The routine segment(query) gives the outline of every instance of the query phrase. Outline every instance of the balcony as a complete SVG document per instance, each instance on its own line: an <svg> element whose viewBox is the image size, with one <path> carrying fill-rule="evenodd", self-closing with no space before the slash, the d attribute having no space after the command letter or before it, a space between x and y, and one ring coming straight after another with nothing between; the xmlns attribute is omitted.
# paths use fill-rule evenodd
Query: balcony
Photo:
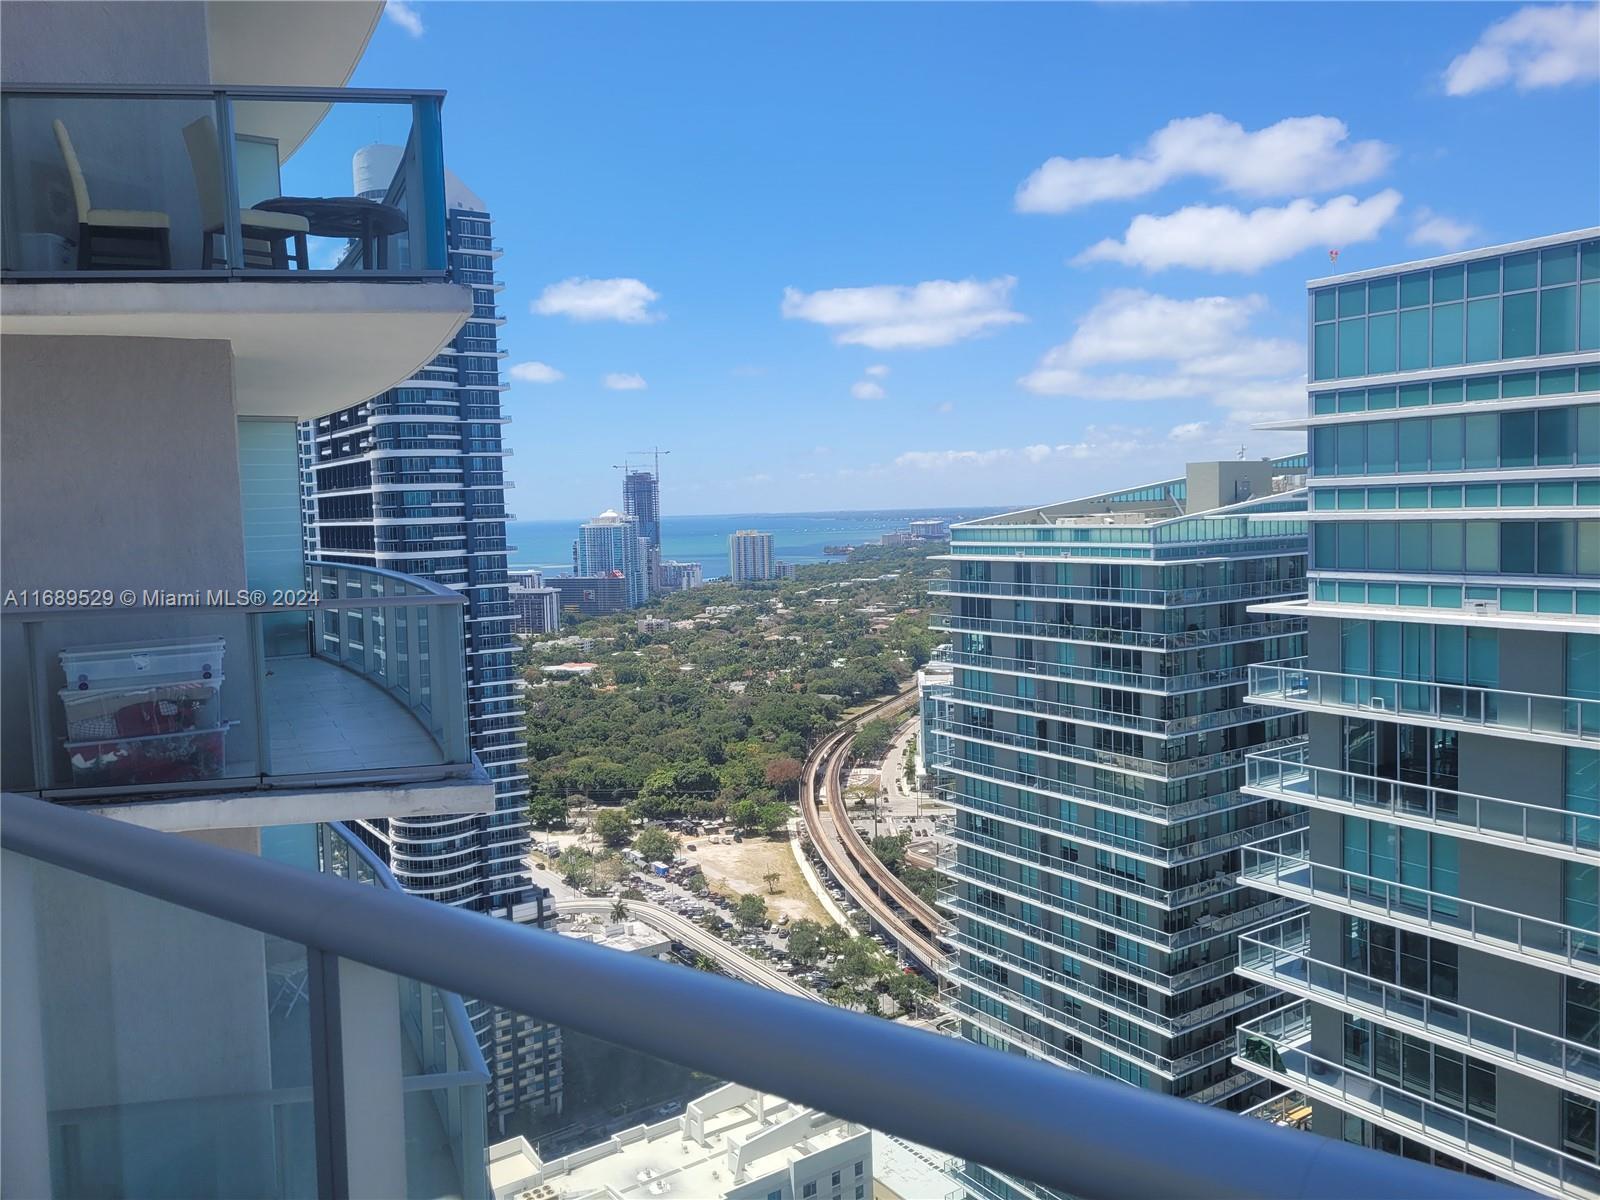
<svg viewBox="0 0 1600 1200"><path fill-rule="evenodd" d="M1600 933L1401 883L1309 861L1304 831L1243 847L1240 880L1254 887L1419 932L1498 955L1587 978L1600 979Z"/></svg>
<svg viewBox="0 0 1600 1200"><path fill-rule="evenodd" d="M329 88L111 87L101 89L8 85L0 93L6 137L0 254L8 333L201 339L232 343L238 411L249 415L311 417L384 391L428 361L472 312L471 289L447 281L440 94Z"/></svg>
<svg viewBox="0 0 1600 1200"><path fill-rule="evenodd" d="M1308 1050L1312 1030L1305 1004L1297 1004L1243 1025L1237 1031L1238 1065L1347 1112L1372 1121L1544 1195L1563 1198L1600 1196L1600 1168L1364 1073L1317 1056ZM1468 1181L1457 1175L1464 1192Z"/></svg>
<svg viewBox="0 0 1600 1200"><path fill-rule="evenodd" d="M368 817L490 812L493 786L468 747L461 595L428 582L370 568L314 562L315 598L306 607L249 602L267 597L149 596L137 607L11 609L4 616L8 645L5 697L13 712L29 716L5 726L4 786L164 830L255 827Z"/></svg>
<svg viewBox="0 0 1600 1200"><path fill-rule="evenodd" d="M1600 817L1413 783L1407 783L1307 764L1304 741L1292 749L1247 755L1246 794L1375 819L1575 861L1589 861L1600 846Z"/></svg>
<svg viewBox="0 0 1600 1200"><path fill-rule="evenodd" d="M405 999L410 978L611 1043L627 1054L654 1057L765 1092L1083 1200L1131 1196L1228 1195L1247 1199L1367 1194L1433 1200L1510 1200L1505 1188L1261 1123L836 1008L341 879L9 795L1 801L6 955L4 1182L7 1195L78 1195L85 1180L112 1194L482 1196L486 1184L477 1101L484 1078L445 996L424 986L420 1008ZM51 1081L116 1063L98 1094L75 1096L70 1117L99 1122L90 1135L50 1138L53 1118L68 1106ZM305 1033L273 1059L268 1003L292 1009ZM127 991L73 993L66 985L113 972L164 985ZM61 936L61 922L114 918L119 938ZM406 1051L414 1030L438 1032L442 1021L456 1047L455 1060L421 1043ZM74 900L61 906L31 902L42 880ZM373 870L352 844L344 857L356 877ZM296 1060L302 1045L323 1051Z"/></svg>
<svg viewBox="0 0 1600 1200"><path fill-rule="evenodd" d="M1004 581L937 579L930 583L928 590L930 595L974 596L1119 605L1134 607L1174 607L1302 595L1306 592L1306 578L1296 578L1178 589L1147 589L1044 584Z"/></svg>
<svg viewBox="0 0 1600 1200"><path fill-rule="evenodd" d="M1309 670L1295 662L1251 665L1247 701L1309 711L1328 711L1400 723L1417 723L1500 736L1578 746L1600 745L1600 701L1414 680L1383 678L1339 672Z"/></svg>
<svg viewBox="0 0 1600 1200"><path fill-rule="evenodd" d="M1022 659L961 651L945 646L934 651L932 661L965 668L1088 683L1129 690L1160 694L1180 693L1245 683L1250 668L1239 666L1181 674L1151 674L1052 662L1034 659Z"/></svg>
<svg viewBox="0 0 1600 1200"><path fill-rule="evenodd" d="M1240 935L1238 973L1262 984L1415 1034L1561 1088L1600 1099L1600 1050L1440 999L1436 997L1312 958L1307 920L1301 915L1281 924Z"/></svg>
<svg viewBox="0 0 1600 1200"><path fill-rule="evenodd" d="M1104 626L1073 625L1059 622L1029 621L960 615L955 613L934 613L930 619L932 628L949 632L968 632L1079 644L1124 646L1171 653L1209 646L1259 640L1305 632L1305 621L1297 619L1281 619L1208 629L1196 629L1171 633Z"/></svg>

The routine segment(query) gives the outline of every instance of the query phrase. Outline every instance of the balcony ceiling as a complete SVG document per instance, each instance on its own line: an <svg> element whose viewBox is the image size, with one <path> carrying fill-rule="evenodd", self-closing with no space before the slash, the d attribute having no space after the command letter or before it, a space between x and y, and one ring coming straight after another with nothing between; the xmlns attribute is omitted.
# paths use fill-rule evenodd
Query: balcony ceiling
<svg viewBox="0 0 1600 1200"><path fill-rule="evenodd" d="M229 341L234 349L236 407L240 415L309 418L357 403L400 383L429 361L456 332L472 309L471 288L453 283L351 280L178 282L112 281L61 283L7 283L3 289L6 334L25 335L148 337Z"/></svg>

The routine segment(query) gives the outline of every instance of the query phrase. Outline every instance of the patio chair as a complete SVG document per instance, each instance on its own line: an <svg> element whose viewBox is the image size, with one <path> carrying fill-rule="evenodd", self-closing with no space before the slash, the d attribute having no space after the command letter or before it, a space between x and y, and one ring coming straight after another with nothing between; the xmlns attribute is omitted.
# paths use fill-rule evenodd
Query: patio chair
<svg viewBox="0 0 1600 1200"><path fill-rule="evenodd" d="M209 270L216 262L219 236L225 235L225 204L221 152L215 123L210 116L203 116L185 127L183 132L198 192L202 231L201 266ZM308 270L307 235L311 227L305 217L247 208L239 210L239 220L244 247L244 266L288 270L288 242L294 240L296 266L301 270Z"/></svg>
<svg viewBox="0 0 1600 1200"><path fill-rule="evenodd" d="M65 124L57 118L53 123L53 130L70 179L78 219L77 264L79 270L156 268L170 270L170 218L166 212L95 208L74 146Z"/></svg>

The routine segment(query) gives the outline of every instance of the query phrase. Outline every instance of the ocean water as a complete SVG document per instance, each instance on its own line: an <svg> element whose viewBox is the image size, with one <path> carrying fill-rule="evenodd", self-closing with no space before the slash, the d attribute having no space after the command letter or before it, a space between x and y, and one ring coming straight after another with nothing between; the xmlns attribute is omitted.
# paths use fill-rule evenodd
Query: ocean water
<svg viewBox="0 0 1600 1200"><path fill-rule="evenodd" d="M1005 510L994 508L956 509L899 509L814 513L665 516L662 523L663 558L702 563L706 580L729 575L727 538L736 530L751 529L773 533L776 558L796 564L830 561L823 551L826 545L875 543L883 533L904 528L910 519L939 518L954 521ZM548 521L517 521L508 523L508 543L518 548L509 554L510 568L542 568L553 573L571 573L573 547L579 519Z"/></svg>

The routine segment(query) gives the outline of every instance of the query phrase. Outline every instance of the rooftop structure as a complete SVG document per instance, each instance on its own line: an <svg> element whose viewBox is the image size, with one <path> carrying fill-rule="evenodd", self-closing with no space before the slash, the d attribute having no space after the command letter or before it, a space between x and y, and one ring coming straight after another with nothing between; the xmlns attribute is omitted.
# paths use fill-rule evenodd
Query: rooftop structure
<svg viewBox="0 0 1600 1200"><path fill-rule="evenodd" d="M871 1193L872 1134L868 1130L738 1084L729 1084L691 1102L681 1116L622 1132L597 1145L549 1162L543 1161L521 1137L490 1147L490 1178L495 1200L519 1200L528 1193L554 1200L647 1200L656 1196L686 1200L796 1200L807 1197L865 1200Z"/></svg>

